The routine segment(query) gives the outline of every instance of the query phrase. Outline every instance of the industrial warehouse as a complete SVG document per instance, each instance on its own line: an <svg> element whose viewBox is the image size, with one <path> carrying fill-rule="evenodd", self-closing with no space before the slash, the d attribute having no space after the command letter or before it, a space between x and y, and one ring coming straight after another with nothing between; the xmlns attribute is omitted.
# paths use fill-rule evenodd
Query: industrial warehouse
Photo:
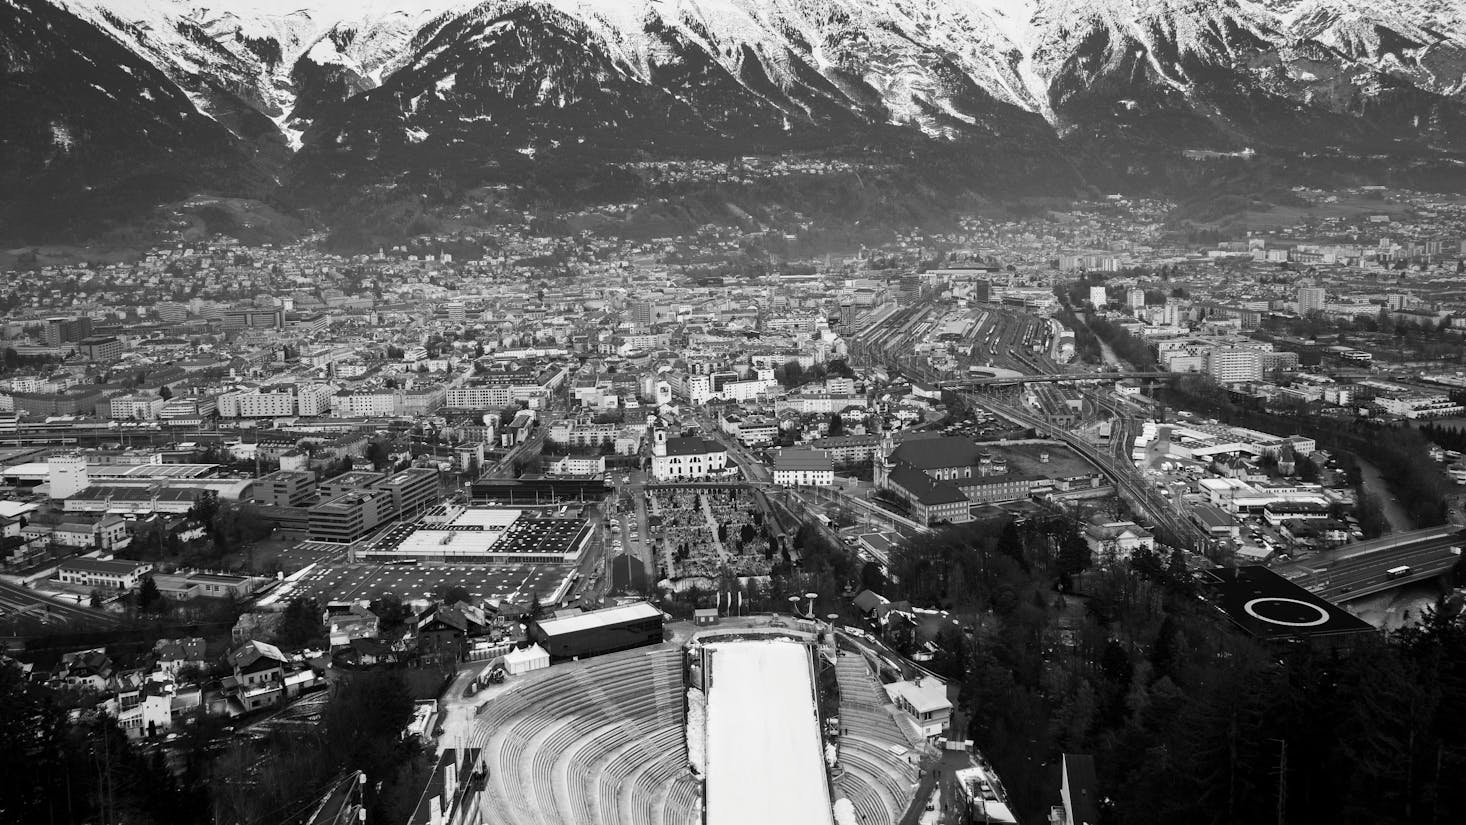
<svg viewBox="0 0 1466 825"><path fill-rule="evenodd" d="M620 651L662 642L664 615L660 609L648 602L636 602L615 607L559 618L530 621L528 628L528 637L547 651L553 661L561 661Z"/></svg>

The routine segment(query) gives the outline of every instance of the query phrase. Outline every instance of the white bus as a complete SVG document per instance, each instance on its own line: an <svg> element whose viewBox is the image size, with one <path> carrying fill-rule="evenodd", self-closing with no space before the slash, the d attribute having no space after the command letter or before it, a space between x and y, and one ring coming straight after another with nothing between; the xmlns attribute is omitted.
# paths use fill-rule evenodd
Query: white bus
<svg viewBox="0 0 1466 825"><path fill-rule="evenodd" d="M1387 579L1392 580L1407 576L1411 573L1411 567L1407 565L1402 565L1385 571Z"/></svg>

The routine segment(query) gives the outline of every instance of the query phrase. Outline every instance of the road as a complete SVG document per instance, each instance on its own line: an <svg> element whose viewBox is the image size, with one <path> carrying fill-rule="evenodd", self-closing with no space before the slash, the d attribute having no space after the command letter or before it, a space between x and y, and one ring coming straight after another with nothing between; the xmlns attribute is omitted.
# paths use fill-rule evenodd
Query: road
<svg viewBox="0 0 1466 825"><path fill-rule="evenodd" d="M702 411L697 414L697 420L702 430L710 435L727 449L731 460L741 468L743 478L747 481L757 483L772 483L772 473L770 468L737 440L721 430L715 421Z"/></svg>
<svg viewBox="0 0 1466 825"><path fill-rule="evenodd" d="M1380 538L1344 546L1308 559L1274 568L1279 574L1331 601L1346 601L1437 576L1451 569L1460 558L1454 548L1466 547L1466 533L1457 525L1444 525L1402 533L1390 534ZM1400 566L1410 566L1411 573L1392 580L1386 575L1387 571Z"/></svg>
<svg viewBox="0 0 1466 825"><path fill-rule="evenodd" d="M1438 541L1447 544L1457 541L1463 534L1462 527L1448 524L1400 533L1391 533L1377 538L1345 545L1319 554L1306 562L1299 562L1300 565L1313 567L1396 549L1406 545Z"/></svg>
<svg viewBox="0 0 1466 825"><path fill-rule="evenodd" d="M547 429L543 426L538 426L529 439L513 447L498 461L488 467L481 477L510 478L514 477L513 468L513 461L522 456L531 457L537 455L544 440Z"/></svg>
<svg viewBox="0 0 1466 825"><path fill-rule="evenodd" d="M1313 572L1292 580L1326 599L1337 603L1359 598L1412 583L1437 577L1451 570L1461 558L1455 552L1464 544L1461 537L1430 541L1393 550L1351 557L1321 568L1310 562L1278 568L1278 572L1286 575L1296 573L1300 567ZM1411 568L1408 574L1393 578L1387 572L1403 566Z"/></svg>
<svg viewBox="0 0 1466 825"><path fill-rule="evenodd" d="M650 595L650 589L654 585L658 569L655 558L656 547L649 528L645 500L646 474L640 470L615 476L615 494L607 500L619 524L618 528L609 528L609 515L607 522L611 543L608 547L607 564L614 564L616 556L623 554L628 557L637 559L643 566L646 578L646 593L629 586L629 592L639 592L643 595ZM633 505L629 511L623 511L618 507L623 495ZM616 570L608 568L606 574L607 586L615 580ZM620 482L620 478L630 479L625 483ZM621 575L626 576L628 571L622 571ZM637 537L632 538L633 528ZM628 577L628 585L634 584Z"/></svg>

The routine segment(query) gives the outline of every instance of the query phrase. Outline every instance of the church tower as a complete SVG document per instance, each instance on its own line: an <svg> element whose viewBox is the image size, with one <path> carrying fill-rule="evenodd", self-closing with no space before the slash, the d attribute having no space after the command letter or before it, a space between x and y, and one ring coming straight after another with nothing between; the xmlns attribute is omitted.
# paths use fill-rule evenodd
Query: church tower
<svg viewBox="0 0 1466 825"><path fill-rule="evenodd" d="M884 489L887 485L887 480L896 463L893 457L893 441L891 433L882 429L878 446L873 459L873 481L876 489Z"/></svg>

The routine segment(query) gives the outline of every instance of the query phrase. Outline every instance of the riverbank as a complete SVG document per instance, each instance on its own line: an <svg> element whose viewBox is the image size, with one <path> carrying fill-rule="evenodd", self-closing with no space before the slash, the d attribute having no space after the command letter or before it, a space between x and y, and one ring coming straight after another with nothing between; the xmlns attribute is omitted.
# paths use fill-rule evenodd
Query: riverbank
<svg viewBox="0 0 1466 825"><path fill-rule="evenodd" d="M1354 455L1354 459L1361 472L1361 492L1371 495L1380 503L1383 514L1391 532L1402 532L1416 529L1417 525L1400 502L1399 498L1390 487L1380 471L1374 464Z"/></svg>

